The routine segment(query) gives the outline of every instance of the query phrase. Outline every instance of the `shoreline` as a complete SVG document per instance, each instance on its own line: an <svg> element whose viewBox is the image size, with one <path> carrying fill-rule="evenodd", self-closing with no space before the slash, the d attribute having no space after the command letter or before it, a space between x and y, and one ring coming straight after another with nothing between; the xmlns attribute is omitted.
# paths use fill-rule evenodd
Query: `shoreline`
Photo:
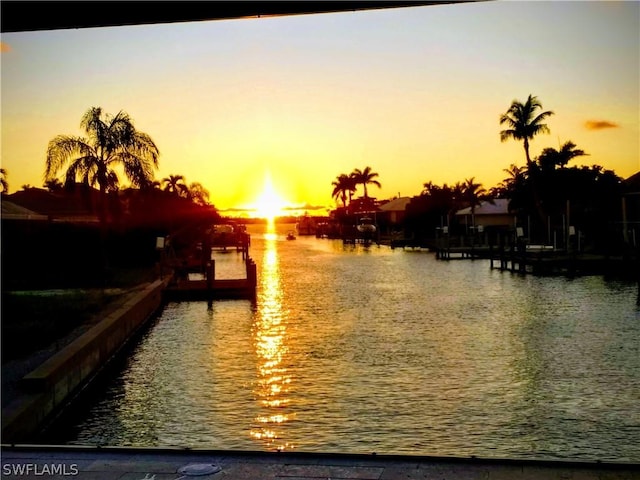
<svg viewBox="0 0 640 480"><path fill-rule="evenodd" d="M34 436L71 400L77 392L85 387L99 371L105 367L129 341L134 336L136 331L147 323L162 304L162 291L166 281L156 280L132 288L93 317L90 324L82 324L50 346L15 362L9 362L2 366L2 442L16 443Z"/></svg>

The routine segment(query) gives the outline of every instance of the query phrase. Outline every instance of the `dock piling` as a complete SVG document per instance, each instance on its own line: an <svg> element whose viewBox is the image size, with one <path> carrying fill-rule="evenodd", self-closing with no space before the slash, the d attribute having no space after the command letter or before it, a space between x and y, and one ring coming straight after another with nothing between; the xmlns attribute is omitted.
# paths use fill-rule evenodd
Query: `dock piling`
<svg viewBox="0 0 640 480"><path fill-rule="evenodd" d="M216 260L212 259L207 263L207 269L205 274L206 282L206 287L209 292L212 292L215 281L215 261Z"/></svg>

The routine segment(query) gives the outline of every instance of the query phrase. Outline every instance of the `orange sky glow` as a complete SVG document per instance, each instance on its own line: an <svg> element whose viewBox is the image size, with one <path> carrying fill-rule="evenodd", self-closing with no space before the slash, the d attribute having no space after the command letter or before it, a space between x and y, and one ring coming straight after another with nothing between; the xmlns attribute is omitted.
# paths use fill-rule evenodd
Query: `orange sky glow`
<svg viewBox="0 0 640 480"><path fill-rule="evenodd" d="M323 214L336 206L331 183L338 175L371 166L383 188L370 187L370 195L381 199L418 195L426 182L451 184L474 176L487 190L505 178L504 168L525 163L522 145L514 141L500 143L498 118L514 100L536 95L546 109L556 113L547 121L551 133L532 139L531 156L570 140L589 154L577 164L599 164L625 178L640 170L639 108L640 104L640 2L491 2L484 2L266 18L2 34L2 124L1 163L7 173L11 193L27 185L42 187L47 143L58 134L81 135L80 118L89 107L99 106L112 115L123 109L132 117L137 128L153 137L161 152L157 180L178 173L189 183L200 182L210 193L210 202L227 215Z"/></svg>

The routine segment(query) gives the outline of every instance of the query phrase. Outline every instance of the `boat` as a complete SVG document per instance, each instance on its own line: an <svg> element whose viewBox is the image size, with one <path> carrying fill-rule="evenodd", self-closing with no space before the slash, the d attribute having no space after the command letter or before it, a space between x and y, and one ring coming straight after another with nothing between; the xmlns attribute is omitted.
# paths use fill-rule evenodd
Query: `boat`
<svg viewBox="0 0 640 480"><path fill-rule="evenodd" d="M296 237L293 231L289 231L286 236L286 239L289 240L295 240L296 238Z"/></svg>
<svg viewBox="0 0 640 480"><path fill-rule="evenodd" d="M369 217L364 217L360 219L360 223L356 227L358 231L362 233L371 234L376 232L376 227L371 218Z"/></svg>

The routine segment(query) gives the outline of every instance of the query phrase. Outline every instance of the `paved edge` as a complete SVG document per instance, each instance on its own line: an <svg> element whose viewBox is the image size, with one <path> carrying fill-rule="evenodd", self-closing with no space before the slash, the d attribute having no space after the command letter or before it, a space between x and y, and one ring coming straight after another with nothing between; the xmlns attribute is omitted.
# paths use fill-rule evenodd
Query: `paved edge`
<svg viewBox="0 0 640 480"><path fill-rule="evenodd" d="M56 445L14 444L0 444L2 454L13 452L17 454L32 454L44 457L77 453L93 454L97 456L114 454L125 456L152 456L192 457L196 456L209 457L223 457L227 459L247 460L254 459L276 463L295 460L300 461L305 460L350 462L369 465L395 463L439 463L496 466L523 466L558 468L575 468L589 470L627 470L640 472L640 462L624 462L559 459L529 459L442 456L387 454L367 454L324 452L218 450L177 447L133 447L111 446Z"/></svg>

